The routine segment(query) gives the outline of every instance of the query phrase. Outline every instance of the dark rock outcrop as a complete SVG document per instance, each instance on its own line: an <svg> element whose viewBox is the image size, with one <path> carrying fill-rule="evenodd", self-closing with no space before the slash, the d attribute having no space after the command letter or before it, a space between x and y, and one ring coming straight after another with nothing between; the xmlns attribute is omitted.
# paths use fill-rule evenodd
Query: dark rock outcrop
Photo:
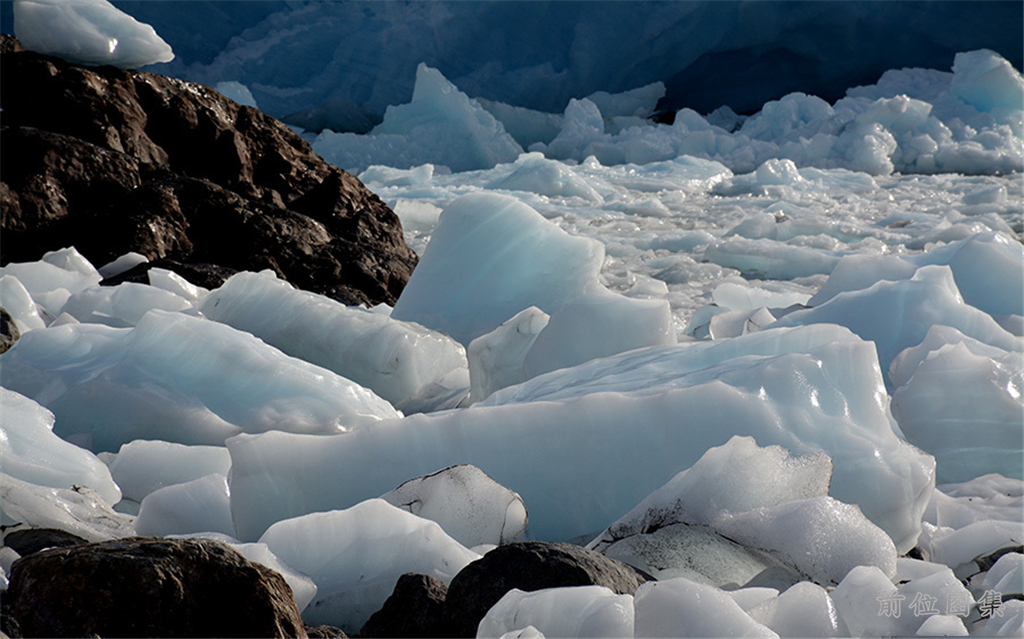
<svg viewBox="0 0 1024 639"><path fill-rule="evenodd" d="M448 588L443 582L431 576L413 573L407 573L400 577L392 593L385 602L382 608L370 617L360 631L360 637L387 638L417 637L424 638L434 638L447 636L444 624L444 604Z"/></svg>
<svg viewBox="0 0 1024 639"><path fill-rule="evenodd" d="M20 337L20 331L17 326L12 317L4 308L0 307L0 355L11 348Z"/></svg>
<svg viewBox="0 0 1024 639"><path fill-rule="evenodd" d="M353 176L326 163L289 127L253 108L238 105L204 86L142 71L125 71L109 67L82 67L30 52L15 52L10 36L0 36L0 72L5 86L0 98L0 161L3 165L0 202L4 240L3 262L37 260L45 251L72 245L98 266L130 251L185 264L203 264L235 271L270 269L301 288L326 294L346 303L395 303L417 260L404 241L398 217Z"/></svg>
<svg viewBox="0 0 1024 639"><path fill-rule="evenodd" d="M26 636L67 637L101 636L112 637L176 636L190 637L307 637L289 586L277 572L247 560L227 545L212 540L192 539L175 540L137 537L42 551L17 560L12 568L6 599L22 633Z"/></svg>
<svg viewBox="0 0 1024 639"><path fill-rule="evenodd" d="M447 634L456 637L474 637L480 621L494 604L511 589L516 588L525 591L534 591L547 588L592 585L604 586L619 594L633 594L641 584L654 578L638 569L590 550L567 543L535 542L519 542L500 546L468 565L454 577L449 587L445 603L445 617Z"/></svg>
<svg viewBox="0 0 1024 639"><path fill-rule="evenodd" d="M86 539L63 530L44 528L20 528L5 532L3 536L3 545L11 548L22 557L50 548L61 548L89 543Z"/></svg>

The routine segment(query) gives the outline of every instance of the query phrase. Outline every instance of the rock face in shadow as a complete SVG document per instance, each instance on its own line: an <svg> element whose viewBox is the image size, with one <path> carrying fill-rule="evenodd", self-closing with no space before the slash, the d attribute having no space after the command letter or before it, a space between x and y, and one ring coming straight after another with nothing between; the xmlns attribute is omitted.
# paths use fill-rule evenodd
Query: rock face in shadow
<svg viewBox="0 0 1024 639"><path fill-rule="evenodd" d="M353 176L324 162L291 128L255 109L238 105L208 87L142 71L124 71L110 67L82 67L30 52L19 52L11 36L0 36L0 72L5 86L0 99L0 161L4 167L0 192L4 249L2 262L38 260L45 251L72 245L98 266L130 251L187 264L213 265L230 271L272 269L293 284L350 303L395 303L418 258L405 243L397 216Z"/></svg>
<svg viewBox="0 0 1024 639"><path fill-rule="evenodd" d="M500 546L463 568L451 581L445 601L445 618L447 634L453 637L475 637L479 623L493 605L511 589L516 588L525 591L534 591L548 588L593 585L605 586L618 594L633 594L641 584L654 578L638 569L590 550L567 543L547 542L518 542Z"/></svg>
<svg viewBox="0 0 1024 639"><path fill-rule="evenodd" d="M4 595L23 636L52 637L144 637L167 636L192 637L307 637L289 586L277 572L248 560L223 543L202 539L179 540L137 537L40 551L18 560L12 567L9 590Z"/></svg>
<svg viewBox="0 0 1024 639"><path fill-rule="evenodd" d="M396 638L413 637L430 638L447 636L444 625L444 604L447 593L447 586L439 580L429 575L406 573L399 578L393 591L380 610L372 615L363 626L359 636L366 638Z"/></svg>

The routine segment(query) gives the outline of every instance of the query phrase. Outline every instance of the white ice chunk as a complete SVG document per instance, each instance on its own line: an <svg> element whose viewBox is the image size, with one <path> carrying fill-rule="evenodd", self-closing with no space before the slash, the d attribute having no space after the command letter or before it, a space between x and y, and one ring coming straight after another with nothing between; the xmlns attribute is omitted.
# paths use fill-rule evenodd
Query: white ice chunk
<svg viewBox="0 0 1024 639"><path fill-rule="evenodd" d="M171 47L157 35L152 26L139 22L106 0L17 0L14 5L15 35L26 49L62 58L78 64L93 65L111 65L123 68L133 68L161 62L169 62L175 58Z"/></svg>
<svg viewBox="0 0 1024 639"><path fill-rule="evenodd" d="M630 298L611 291L596 282L590 284L582 295L568 302L552 314L525 356L522 367L525 379L555 370L574 366L591 360L645 347L672 344L677 342L669 303L663 299L648 299Z"/></svg>
<svg viewBox="0 0 1024 639"><path fill-rule="evenodd" d="M983 112L1006 110L1021 111L1024 107L1024 78L1007 60L990 50L983 49L969 52L958 53L955 57L953 67L953 76L950 86L951 92L966 103Z"/></svg>
<svg viewBox="0 0 1024 639"><path fill-rule="evenodd" d="M1019 361L1020 353L1010 353L1003 349L992 346L965 335L955 328L942 325L933 325L919 344L904 350L894 360L890 367L889 374L893 386L897 388L908 382L921 364L936 351L945 350L954 345L964 345L973 355L991 358L1005 365L1010 364L1015 357Z"/></svg>
<svg viewBox="0 0 1024 639"><path fill-rule="evenodd" d="M128 252L103 266L98 269L99 274L105 278L110 278L125 272L138 265L150 261L147 257L136 252Z"/></svg>
<svg viewBox="0 0 1024 639"><path fill-rule="evenodd" d="M188 300L172 292L155 287L132 282L126 282L116 286L92 287L71 295L63 308L63 312L67 313L84 323L97 323L119 328L134 326L148 312L155 309L172 312L182 312L195 308Z"/></svg>
<svg viewBox="0 0 1024 639"><path fill-rule="evenodd" d="M604 586L579 586L545 589L527 592L514 588L506 593L487 613L479 624L476 637L481 638L499 638L510 632L530 625L548 637L578 638L589 637L633 637L633 596L616 594Z"/></svg>
<svg viewBox="0 0 1024 639"><path fill-rule="evenodd" d="M980 588L986 590L991 590L1005 594L1024 594L1024 554L1013 552L1003 554L987 572Z"/></svg>
<svg viewBox="0 0 1024 639"><path fill-rule="evenodd" d="M712 291L712 298L717 305L732 310L750 310L755 311L762 308L786 308L796 304L806 304L810 296L804 293L772 290L754 285L742 280L725 280Z"/></svg>
<svg viewBox="0 0 1024 639"><path fill-rule="evenodd" d="M59 317L65 303L71 295L97 284L102 280L102 276L94 270L84 274L80 269L82 265L80 260L55 259L56 263L42 260L35 262L9 263L0 268L0 276L11 275L17 278L32 297L33 301L51 317Z"/></svg>
<svg viewBox="0 0 1024 639"><path fill-rule="evenodd" d="M559 161L546 159L541 153L527 153L516 160L511 174L490 184L489 189L531 192L551 197L577 197L590 202L600 204L604 201L600 194L569 166Z"/></svg>
<svg viewBox="0 0 1024 639"><path fill-rule="evenodd" d="M392 318L416 322L448 334L463 344L492 330L523 309L534 305L549 314L583 293L586 284L596 279L604 258L604 245L589 238L571 236L546 220L528 205L508 196L481 193L462 196L446 207L419 263L394 308Z"/></svg>
<svg viewBox="0 0 1024 639"><path fill-rule="evenodd" d="M519 495L496 482L479 469L469 464L446 468L426 476L409 480L380 498L419 517L438 522L447 534L467 548L488 544L499 545L517 540L525 530L528 518L526 508Z"/></svg>
<svg viewBox="0 0 1024 639"><path fill-rule="evenodd" d="M226 475L230 467L230 456L226 448L219 446L189 446L164 441L136 440L121 446L115 458L109 465L111 475L121 488L124 497L140 502L149 494L161 488L191 481L207 475L219 473Z"/></svg>
<svg viewBox="0 0 1024 639"><path fill-rule="evenodd" d="M40 314L40 310L22 283L14 275L1 275L0 280L0 304L12 318L19 332L23 334L29 331L46 327L46 323Z"/></svg>
<svg viewBox="0 0 1024 639"><path fill-rule="evenodd" d="M951 610L951 602L959 602L965 612L974 605L974 598L948 567L944 567L930 575L918 578L899 586L898 595L903 608L906 612L898 617L892 617L893 635L910 636L918 632L923 620L930 614L938 614Z"/></svg>
<svg viewBox="0 0 1024 639"><path fill-rule="evenodd" d="M154 267L146 271L150 286L167 291L185 299L190 303L196 305L210 292L206 289L193 284L173 271Z"/></svg>
<svg viewBox="0 0 1024 639"><path fill-rule="evenodd" d="M1024 443L1021 436L1024 411L1024 363L1020 353L1003 352L998 359L973 353L968 345L963 342L933 350L917 367L912 377L892 394L891 410L908 442L934 455L937 461L937 481L942 483L966 481L984 474L995 473L1017 478L1024 478Z"/></svg>
<svg viewBox="0 0 1024 639"><path fill-rule="evenodd" d="M209 294L199 307L206 317L252 334L287 354L323 367L368 388L385 399L397 404L428 391L431 387L443 385L449 376L468 377L465 352L462 346L446 336L422 326L356 307L349 307L321 295L299 290L268 272L254 273L245 272L234 275L222 286Z"/></svg>
<svg viewBox="0 0 1024 639"><path fill-rule="evenodd" d="M1000 549L1021 546L1024 542L1024 524L1018 521L979 521L956 530L941 528L936 530L926 547L930 552L931 561L944 564L954 569L969 562L978 557L982 557Z"/></svg>
<svg viewBox="0 0 1024 639"><path fill-rule="evenodd" d="M801 582L794 585L781 594L748 610L748 614L756 621L770 628L782 637L845 637L849 635L845 624L839 616L834 603L828 593L821 586L808 582Z"/></svg>
<svg viewBox="0 0 1024 639"><path fill-rule="evenodd" d="M237 81L232 80L218 82L214 87L216 91L231 100L241 105L258 108L256 101L248 87L244 84Z"/></svg>
<svg viewBox="0 0 1024 639"><path fill-rule="evenodd" d="M744 611L748 611L759 604L778 596L779 591L773 588L763 587L749 587L727 592L740 606Z"/></svg>
<svg viewBox="0 0 1024 639"><path fill-rule="evenodd" d="M103 541L115 538L134 536L133 517L115 512L109 503L95 491L85 486L75 486L71 488L57 488L40 486L0 473L0 524L7 525L17 522L24 522L35 528L55 528L77 535L89 541Z"/></svg>
<svg viewBox="0 0 1024 639"><path fill-rule="evenodd" d="M934 491L932 500L925 512L925 520L938 526L958 529L979 521L990 520L998 520L1011 522L1024 520L1024 482L996 474L988 474L964 483L944 485Z"/></svg>
<svg viewBox="0 0 1024 639"><path fill-rule="evenodd" d="M408 572L430 575L446 583L462 568L480 557L446 535L437 523L418 517L378 499L370 499L346 510L315 513L279 522L267 530L259 540L288 565L310 576L319 589L303 620L311 624L328 624L337 626L349 633L357 632L372 613L376 612L392 592L399 577Z"/></svg>
<svg viewBox="0 0 1024 639"><path fill-rule="evenodd" d="M546 327L550 318L548 314L532 306L518 313L492 331L473 340L467 348L471 390L470 395L471 402L481 401L497 390L516 384L524 380L523 361L540 332Z"/></svg>
<svg viewBox="0 0 1024 639"><path fill-rule="evenodd" d="M317 366L289 357L252 336L222 324L177 313L151 311L132 329L117 329L98 325L78 324L33 331L22 337L5 355L0 377L4 386L29 396L55 413L57 435L83 437L83 444L96 451L112 451L135 439L159 439L187 444L218 445L233 434L278 429L305 432L341 432L399 414L386 402L368 390Z"/></svg>
<svg viewBox="0 0 1024 639"><path fill-rule="evenodd" d="M952 636L970 636L961 617L952 615L936 614L927 617L918 629L917 635L927 637Z"/></svg>
<svg viewBox="0 0 1024 639"><path fill-rule="evenodd" d="M976 629L976 634L982 636L1013 637L1021 636L1024 619L1024 601L1013 599L1004 601L1001 605L994 609L982 628Z"/></svg>
<svg viewBox="0 0 1024 639"><path fill-rule="evenodd" d="M17 479L41 486L70 489L75 486L89 486L111 504L121 500L121 491L105 465L95 455L60 438L52 432L54 417L52 413L27 397L4 388L0 388L0 438L3 452L2 468L4 473Z"/></svg>
<svg viewBox="0 0 1024 639"><path fill-rule="evenodd" d="M891 577L895 575L897 550L888 535L864 516L857 505L845 504L827 495L758 509L735 515L724 515L714 522L714 527L725 536L742 544L767 550L820 584L828 585L838 583L855 566L875 566Z"/></svg>
<svg viewBox="0 0 1024 639"><path fill-rule="evenodd" d="M604 118L627 117L648 118L654 112L659 100L664 97L666 90L664 83L657 82L619 93L613 94L600 90L585 97L596 105Z"/></svg>
<svg viewBox="0 0 1024 639"><path fill-rule="evenodd" d="M228 485L226 475L212 474L189 482L168 486L152 492L143 499L135 523L135 529L140 535L155 536L201 532L219 532L233 537L235 533L231 517Z"/></svg>
<svg viewBox="0 0 1024 639"><path fill-rule="evenodd" d="M888 576L875 566L860 566L852 569L830 594L842 620L846 625L851 637L888 637L897 633L891 606L908 603L897 599L898 590ZM908 614L905 609L901 608L901 614Z"/></svg>
<svg viewBox="0 0 1024 639"><path fill-rule="evenodd" d="M762 445L779 444L799 455L823 451L832 456L834 468L830 494L841 501L859 504L864 513L891 535L903 553L914 546L920 530L920 519L933 489L934 459L896 438L873 346L837 326L820 325L782 330L767 330L721 342L693 343L643 349L548 374L498 392L470 408L430 415L413 415L340 437L305 437L276 433L232 438L228 444L232 457L232 508L240 538L253 538L275 521L313 511L342 508L380 494L406 480L450 465L470 463L521 495L530 509L531 530L540 539L565 540L599 531L714 446L720 446L734 435L751 435Z"/></svg>
<svg viewBox="0 0 1024 639"><path fill-rule="evenodd" d="M635 637L716 637L725 636L748 637L779 637L775 632L751 618L727 593L711 586L695 583L682 577L670 580L648 582L641 585L635 593Z"/></svg>

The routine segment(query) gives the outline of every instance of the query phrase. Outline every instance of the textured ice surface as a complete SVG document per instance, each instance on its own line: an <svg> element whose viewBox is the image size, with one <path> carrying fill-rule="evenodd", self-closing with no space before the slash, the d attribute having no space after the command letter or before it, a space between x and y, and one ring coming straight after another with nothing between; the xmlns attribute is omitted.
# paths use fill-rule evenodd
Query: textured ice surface
<svg viewBox="0 0 1024 639"><path fill-rule="evenodd" d="M371 390L381 397L397 404L446 383L455 387L466 384L468 374L464 348L446 336L410 322L404 322L357 307L349 307L320 295L298 290L269 272L255 273L237 273L203 300L200 309L206 317L252 334L287 354L326 368Z"/></svg>
<svg viewBox="0 0 1024 639"><path fill-rule="evenodd" d="M570 198L575 197L597 204L603 204L602 196L569 166L561 162L547 159L541 153L528 153L520 156L515 162L511 174L497 180L489 186L494 190L520 191L536 193L545 196Z"/></svg>
<svg viewBox="0 0 1024 639"><path fill-rule="evenodd" d="M1015 521L982 520L954 530L949 528L929 529L929 524L924 525L928 535L922 534L922 547L929 551L931 561L943 564L955 569L971 562L967 575L975 572L972 560L989 554L1000 549L1018 547L1024 544L1024 524L1020 518Z"/></svg>
<svg viewBox="0 0 1024 639"><path fill-rule="evenodd" d="M510 197L490 194L475 194L462 197L446 208L423 256L394 308L392 318L416 322L448 334L463 344L492 330L525 308L536 306L549 314L582 294L586 285L597 277L604 255L602 246L593 240L571 236L545 220L530 207Z"/></svg>
<svg viewBox="0 0 1024 639"><path fill-rule="evenodd" d="M105 0L78 0L71 2L60 0L17 0L14 5L15 34L26 49L63 58L75 63L90 65L111 65L123 68L132 68L171 60L175 57L170 46L159 37L153 27L139 22Z"/></svg>
<svg viewBox="0 0 1024 639"><path fill-rule="evenodd" d="M952 615L938 614L927 616L918 629L917 634L919 636L931 637L944 636L970 636L961 617Z"/></svg>
<svg viewBox="0 0 1024 639"><path fill-rule="evenodd" d="M134 536L133 518L114 511L109 503L95 491L86 486L74 486L70 488L57 488L35 485L0 472L0 524L7 525L17 522L24 522L35 528L54 528L75 534L89 541L103 541L115 538Z"/></svg>
<svg viewBox="0 0 1024 639"><path fill-rule="evenodd" d="M852 637L872 636L877 637L893 636L897 632L891 615L880 614L883 605L882 600L889 600L898 594L897 588L883 572L874 566L861 566L851 570L830 594L838 612ZM910 603L903 600L903 604Z"/></svg>
<svg viewBox="0 0 1024 639"><path fill-rule="evenodd" d="M488 544L499 545L517 540L525 530L528 518L526 508L519 495L497 483L475 466L463 465L443 469L429 475L409 480L380 498L419 517L438 522L447 534L467 548Z"/></svg>
<svg viewBox="0 0 1024 639"><path fill-rule="evenodd" d="M934 460L901 442L893 432L874 348L840 327L819 325L786 330L768 330L722 342L656 347L635 351L546 375L496 393L486 401L464 410L392 420L340 437L306 437L277 433L232 438L227 444L232 455L232 509L240 539L254 538L275 521L309 512L346 507L389 490L403 481L449 465L471 463L523 497L530 510L531 529L540 539L563 540L600 531L711 448L738 434L752 436L762 445L779 444L800 455L822 451L832 456L834 467L830 495L844 502L858 503L866 515L893 537L901 551L913 547L933 485Z"/></svg>
<svg viewBox="0 0 1024 639"><path fill-rule="evenodd" d="M0 304L13 319L19 332L23 334L27 331L46 327L46 323L40 314L40 310L37 306L28 292L18 279L12 275L2 275L0 279Z"/></svg>
<svg viewBox="0 0 1024 639"><path fill-rule="evenodd" d="M118 329L97 325L79 324L33 331L22 337L4 356L0 377L4 386L33 398L54 412L57 418L54 432L66 438L73 437L95 451L112 451L135 439L158 439L188 444L219 444L236 433L278 429L305 432L340 432L398 414L388 403L367 390L322 368L287 356L250 335L218 323L182 314L152 311L132 329Z"/></svg>
<svg viewBox="0 0 1024 639"><path fill-rule="evenodd" d="M140 535L155 536L201 532L219 532L233 537L235 533L231 517L228 485L226 476L222 474L212 474L191 481L161 488L147 495L142 501L138 515L135 520L135 529Z"/></svg>
<svg viewBox="0 0 1024 639"><path fill-rule="evenodd" d="M898 596L904 597L901 601L905 613L891 619L892 634L902 636L911 636L917 633L926 616L923 611L934 610L934 614L948 610L950 601L965 602L968 611L975 602L971 594L948 567L944 567L929 575L916 578L898 586Z"/></svg>
<svg viewBox="0 0 1024 639"><path fill-rule="evenodd" d="M904 384L892 394L891 409L907 441L934 455L937 462L937 481L943 483L965 481L989 473L998 473L1009 477L1024 478L1024 441L1021 434L1024 421L1024 405L1021 398L1024 391L1024 360L1019 352L1002 351L995 357L974 353L972 347L962 341L940 347L930 352Z"/></svg>
<svg viewBox="0 0 1024 639"><path fill-rule="evenodd" d="M156 309L172 312L181 312L191 310L193 306L188 300L172 292L155 287L131 282L126 282L116 286L94 286L71 295L61 311L72 316L80 322L97 323L119 328L135 326L148 311Z"/></svg>
<svg viewBox="0 0 1024 639"><path fill-rule="evenodd" d="M137 252L129 252L102 266L98 269L98 273L105 278L113 277L131 269L137 265L145 263L149 261L147 257Z"/></svg>
<svg viewBox="0 0 1024 639"><path fill-rule="evenodd" d="M829 594L820 586L807 582L799 582L777 596L762 602L747 610L748 614L756 621L770 628L782 637L842 637L849 636L845 624L841 619Z"/></svg>
<svg viewBox="0 0 1024 639"><path fill-rule="evenodd" d="M377 611L392 592L400 575L409 572L432 575L446 583L467 564L480 557L446 535L437 523L418 517L378 499L371 499L342 511L319 512L279 522L267 530L259 540L288 565L310 576L319 588L316 597L303 616L308 623L336 625L347 632L357 632L373 612Z"/></svg>
<svg viewBox="0 0 1024 639"><path fill-rule="evenodd" d="M0 268L0 276L11 275L17 278L29 293L36 304L51 318L57 318L71 295L99 283L103 277L91 265L73 249L62 249L61 251L53 252L39 261L22 263L9 263Z"/></svg>
<svg viewBox="0 0 1024 639"><path fill-rule="evenodd" d="M961 484L946 484L934 490L932 500L924 514L924 520L941 527L959 529L976 522L985 520L1024 521L1024 481L995 474L989 474Z"/></svg>
<svg viewBox="0 0 1024 639"><path fill-rule="evenodd" d="M477 102L459 90L436 69L420 63L416 73L416 81L411 101L406 104L388 107L382 122L366 135L325 131L313 143L313 149L331 163L356 173L372 165L383 164L396 167L407 168L429 162L446 166L455 171L490 168L498 163L514 161L523 151L498 120Z"/></svg>
<svg viewBox="0 0 1024 639"><path fill-rule="evenodd" d="M491 607L479 624L476 637L481 638L499 638L510 632L531 626L548 637L580 638L585 637L633 637L633 596L616 594L604 586L580 586L574 587L554 588L528 592L513 588Z"/></svg>
<svg viewBox="0 0 1024 639"><path fill-rule="evenodd" d="M158 440L135 440L121 446L113 461L109 463L110 473L126 498L141 502L147 495L161 488L187 482L215 473L226 475L230 467L230 456L226 448L219 446L190 446Z"/></svg>
<svg viewBox="0 0 1024 639"><path fill-rule="evenodd" d="M707 585L696 583L683 578L677 578L672 580L648 582L640 586L635 594L635 637L714 637L723 636L762 637L779 637L772 630L751 618L726 592Z"/></svg>
<svg viewBox="0 0 1024 639"><path fill-rule="evenodd" d="M172 293L186 300L192 304L196 305L210 292L206 289L193 284L173 271L156 267L152 267L146 271L150 286Z"/></svg>
<svg viewBox="0 0 1024 639"><path fill-rule="evenodd" d="M495 391L518 383L524 380L523 361L539 334L548 324L550 316L538 308L531 306L518 313L492 331L473 340L467 347L467 351L470 379L470 401L476 402L484 399Z"/></svg>
<svg viewBox="0 0 1024 639"><path fill-rule="evenodd" d="M69 489L79 485L91 488L112 505L121 499L122 494L106 466L95 455L60 438L52 432L54 417L52 413L27 397L0 387L0 441L3 453L2 469L5 474L17 479L41 486Z"/></svg>
<svg viewBox="0 0 1024 639"><path fill-rule="evenodd" d="M1024 554L1016 552L1011 552L1003 555L987 572L981 585L981 589L994 591L1006 594L1024 594Z"/></svg>

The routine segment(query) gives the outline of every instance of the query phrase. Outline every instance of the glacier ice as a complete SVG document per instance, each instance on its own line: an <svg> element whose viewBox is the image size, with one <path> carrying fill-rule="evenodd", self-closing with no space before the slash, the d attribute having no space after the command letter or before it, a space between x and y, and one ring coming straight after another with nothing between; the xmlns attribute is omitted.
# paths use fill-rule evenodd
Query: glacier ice
<svg viewBox="0 0 1024 639"><path fill-rule="evenodd" d="M508 196L481 193L463 196L446 207L421 259L394 308L392 318L416 322L445 333L464 344L492 330L525 308L535 306L549 313L581 295L586 284L596 279L604 257L603 247L591 239L571 236L548 222L530 207Z"/></svg>
<svg viewBox="0 0 1024 639"><path fill-rule="evenodd" d="M194 308L193 304L177 294L152 286L130 282L126 282L116 286L94 286L71 295L63 307L62 312L70 315L80 322L100 324L120 328L135 326L144 315L151 310L162 310L170 312L186 312Z"/></svg>
<svg viewBox="0 0 1024 639"><path fill-rule="evenodd" d="M919 636L931 637L944 636L969 636L968 631L960 617L952 615L936 614L927 617L918 629L917 634Z"/></svg>
<svg viewBox="0 0 1024 639"><path fill-rule="evenodd" d="M752 619L770 628L782 637L842 637L849 636L848 630L841 619L829 594L820 586L807 582L799 582L775 597L762 602L747 610Z"/></svg>
<svg viewBox="0 0 1024 639"><path fill-rule="evenodd" d="M738 434L753 436L760 445L778 444L800 455L823 451L832 457L834 469L829 494L841 501L858 504L866 516L891 536L902 553L914 546L934 483L934 459L899 440L894 432L874 347L837 326L816 325L784 330L767 330L722 342L651 347L551 373L500 391L468 409L387 421L336 437L312 437L275 432L233 437L227 442L232 458L232 511L240 539L254 539L275 521L305 513L344 507L381 494L411 477L421 476L445 466L470 463L522 496L530 511L530 529L540 539L564 540L598 532L709 449Z"/></svg>
<svg viewBox="0 0 1024 639"><path fill-rule="evenodd" d="M35 528L52 528L69 532L90 541L105 541L110 539L134 536L133 517L115 512L109 502L93 489L86 486L76 485L69 488L58 488L36 485L0 472L0 524L7 525L17 522L24 522Z"/></svg>
<svg viewBox="0 0 1024 639"><path fill-rule="evenodd" d="M134 525L137 533L146 536L161 536L201 532L216 532L234 537L235 532L231 517L227 477L222 474L212 474L194 480L157 489L143 498Z"/></svg>
<svg viewBox="0 0 1024 639"><path fill-rule="evenodd" d="M1017 552L1009 552L1000 557L992 567L986 573L980 588L986 590L992 590L1006 594L1021 594L1024 590L1024 554Z"/></svg>
<svg viewBox="0 0 1024 639"><path fill-rule="evenodd" d="M345 510L314 513L278 522L267 530L259 540L287 565L308 575L319 588L315 598L305 612L304 620L311 624L328 624L337 626L350 633L357 632L373 612L377 611L392 592L400 575L410 572L430 575L446 583L462 568L480 557L445 534L437 523L416 516L379 499L370 499Z"/></svg>
<svg viewBox="0 0 1024 639"><path fill-rule="evenodd" d="M123 68L131 68L173 60L174 54L171 48L150 25L141 23L117 8L106 0L18 0L14 4L15 34L26 49L66 59L74 63L89 65L111 65Z"/></svg>
<svg viewBox="0 0 1024 639"><path fill-rule="evenodd" d="M80 260L70 259L64 254L75 249L65 249L64 252L55 252L54 257L58 257L55 263L44 258L36 262L10 263L0 267L0 276L12 275L23 285L37 306L43 310L50 318L58 317L69 297L73 294L100 283L102 276L90 266L84 271Z"/></svg>
<svg viewBox="0 0 1024 639"><path fill-rule="evenodd" d="M122 493L108 469L95 455L64 440L53 433L54 416L51 412L25 396L4 388L0 388L0 441L3 445L2 471L8 476L40 486L69 489L78 486L87 486L96 492L112 505L121 499Z"/></svg>
<svg viewBox="0 0 1024 639"><path fill-rule="evenodd" d="M506 321L492 331L471 341L467 348L467 352L470 380L470 401L475 402L485 399L495 391L518 383L524 380L523 361L539 334L546 326L551 316L534 306L530 306Z"/></svg>
<svg viewBox="0 0 1024 639"><path fill-rule="evenodd" d="M499 484L475 466L461 465L443 469L426 476L410 479L379 498L420 517L437 522L447 534L468 549L485 544L499 545L517 540L525 531L528 517L526 507L519 495Z"/></svg>
<svg viewBox="0 0 1024 639"><path fill-rule="evenodd" d="M634 623L635 637L704 637L727 636L758 637L779 637L771 629L753 619L724 591L680 577L671 580L647 582L639 587L635 594Z"/></svg>
<svg viewBox="0 0 1024 639"><path fill-rule="evenodd" d="M830 594L838 612L852 637L872 636L877 637L893 636L897 632L893 626L891 616L880 614L882 600L898 595L897 586L876 566L863 566L852 569Z"/></svg>
<svg viewBox="0 0 1024 639"><path fill-rule="evenodd" d="M633 637L633 596L626 594L616 594L604 586L587 586L552 588L528 592L513 588L488 610L478 626L477 637L498 639L507 633L531 626L547 637L581 638L586 637Z"/></svg>
<svg viewBox="0 0 1024 639"><path fill-rule="evenodd" d="M4 355L0 378L4 386L33 398L56 414L55 433L97 451L112 451L135 439L156 439L194 445L218 445L233 434L283 428L303 432L339 432L398 414L388 403L366 389L321 368L287 356L250 335L218 323L178 313L151 310L131 330L90 324L76 324L28 332Z"/></svg>
<svg viewBox="0 0 1024 639"><path fill-rule="evenodd" d="M230 455L224 446L192 446L157 440L135 440L121 445L113 460L108 463L111 475L120 488L125 498L140 502L149 494L161 488L191 481L215 473L226 475L230 467Z"/></svg>
<svg viewBox="0 0 1024 639"><path fill-rule="evenodd" d="M235 275L204 298L199 308L206 317L252 334L289 355L316 364L367 388L395 405L440 386L463 387L469 383L464 347L446 336L411 322L405 322L357 307L349 307L323 296L296 289L270 272L257 273L243 272Z"/></svg>
<svg viewBox="0 0 1024 639"><path fill-rule="evenodd" d="M18 279L12 275L1 275L0 280L0 304L12 318L20 333L24 334L28 331L46 327L46 322L40 314L40 310L28 292Z"/></svg>

